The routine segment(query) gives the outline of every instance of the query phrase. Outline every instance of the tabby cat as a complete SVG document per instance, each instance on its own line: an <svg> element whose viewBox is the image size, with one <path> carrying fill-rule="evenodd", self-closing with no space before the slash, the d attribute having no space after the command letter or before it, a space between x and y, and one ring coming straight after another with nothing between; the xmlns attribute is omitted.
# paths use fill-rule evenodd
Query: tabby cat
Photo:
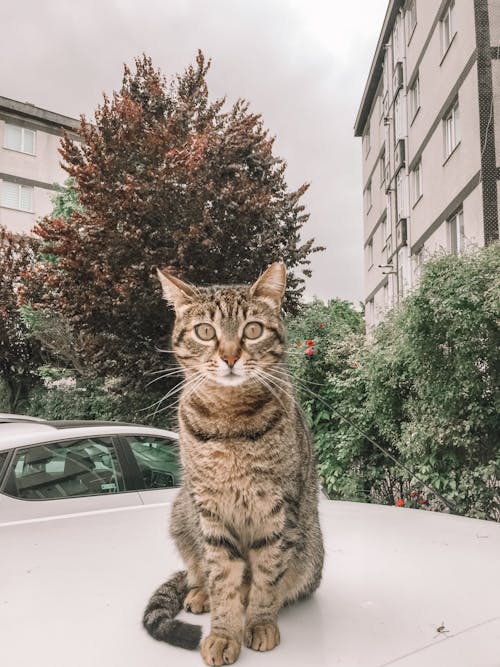
<svg viewBox="0 0 500 667"><path fill-rule="evenodd" d="M281 642L277 621L280 607L312 593L320 584L323 562L323 545L318 516L318 483L311 440L285 366L285 332L280 312L286 277L284 264L273 263L252 286L241 286L196 288L158 270L165 300L175 307L176 317L172 338L174 354L186 373L178 411L183 482L172 509L170 532L183 558L187 570L178 572L152 595L143 617L144 628L155 638L185 648L198 648L202 628L174 619L182 607L193 613L211 612L211 631L201 644L201 655L208 665L231 664L238 658L242 644L259 651L271 650Z"/></svg>

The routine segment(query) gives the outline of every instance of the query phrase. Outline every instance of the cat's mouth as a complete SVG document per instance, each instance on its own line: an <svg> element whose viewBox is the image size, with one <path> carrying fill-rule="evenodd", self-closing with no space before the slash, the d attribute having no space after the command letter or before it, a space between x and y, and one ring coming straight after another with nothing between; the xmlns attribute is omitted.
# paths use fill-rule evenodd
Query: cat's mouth
<svg viewBox="0 0 500 667"><path fill-rule="evenodd" d="M247 376L239 370L234 368L227 368L222 372L220 371L217 373L215 378L218 383L227 386L233 386L241 384L247 379Z"/></svg>

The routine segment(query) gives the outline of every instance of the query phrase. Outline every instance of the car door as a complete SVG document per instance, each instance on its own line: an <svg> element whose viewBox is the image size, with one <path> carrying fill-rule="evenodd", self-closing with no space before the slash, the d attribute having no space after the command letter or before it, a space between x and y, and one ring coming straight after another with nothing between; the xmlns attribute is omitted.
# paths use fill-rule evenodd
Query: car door
<svg viewBox="0 0 500 667"><path fill-rule="evenodd" d="M141 499L136 490L126 491L125 472L112 436L80 436L32 445L15 449L8 459L0 491L0 523L45 518L62 515L142 505Z"/></svg>
<svg viewBox="0 0 500 667"><path fill-rule="evenodd" d="M179 457L178 443L177 439L146 434L138 434L136 435L122 435L121 439L126 446L121 451L129 449L132 459L127 467L131 471L135 466L137 477L134 486L138 491L144 504L151 504L169 502L174 498L181 481L181 469Z"/></svg>

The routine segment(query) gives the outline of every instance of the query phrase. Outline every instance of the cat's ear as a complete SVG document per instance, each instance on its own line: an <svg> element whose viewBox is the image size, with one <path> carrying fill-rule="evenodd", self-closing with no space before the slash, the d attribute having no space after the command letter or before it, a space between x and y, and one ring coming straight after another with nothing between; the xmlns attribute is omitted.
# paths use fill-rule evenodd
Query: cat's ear
<svg viewBox="0 0 500 667"><path fill-rule="evenodd" d="M276 262L271 265L257 280L250 289L251 295L264 300L274 307L280 308L286 285L286 270L284 264Z"/></svg>
<svg viewBox="0 0 500 667"><path fill-rule="evenodd" d="M162 286L163 298L169 302L178 312L188 305L193 302L195 295L195 289L186 283L166 272L157 268L157 275Z"/></svg>

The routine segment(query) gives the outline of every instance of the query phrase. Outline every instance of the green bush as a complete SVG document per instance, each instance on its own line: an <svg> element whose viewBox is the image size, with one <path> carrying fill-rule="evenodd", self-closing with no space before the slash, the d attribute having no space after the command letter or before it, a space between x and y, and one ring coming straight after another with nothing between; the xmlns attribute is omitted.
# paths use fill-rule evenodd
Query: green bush
<svg viewBox="0 0 500 667"><path fill-rule="evenodd" d="M108 386L100 380L80 379L75 381L71 377L67 383L62 377L45 386L38 387L31 392L25 410L28 414L51 420L109 420L143 424L165 428L172 428L175 423L175 411L160 411L162 405L156 414L154 404L162 398L164 391L148 391L140 392L118 387Z"/></svg>
<svg viewBox="0 0 500 667"><path fill-rule="evenodd" d="M500 458L499 382L500 354L498 327L500 312L500 248L499 244L463 255L443 255L432 259L425 264L419 287L378 327L367 363L368 393L367 407L382 435L399 450L401 459L454 504L458 512L480 518L500 518L499 486Z"/></svg>
<svg viewBox="0 0 500 667"><path fill-rule="evenodd" d="M361 315L345 302L333 301L327 304L317 301L305 307L298 317L288 320L290 349L289 364L305 411L313 430L322 483L331 498L362 500L430 509L446 509L438 494L444 497L456 512L473 517L500 520L500 415L499 395L500 351L498 325L500 318L500 244L463 255L443 255L430 259L425 265L419 286L378 327L369 341L364 338ZM313 354L306 356L307 340L312 341ZM374 446L374 440L392 456L387 456ZM434 488L436 495L419 479Z"/></svg>
<svg viewBox="0 0 500 667"><path fill-rule="evenodd" d="M287 321L290 350L289 355L289 366L295 381L300 399L313 433L322 484L329 496L336 499L393 502L392 461L374 447L368 438L381 439L366 408L366 381L364 369L366 350L363 315L346 302L333 299L326 304L317 300L304 307L299 316Z"/></svg>

